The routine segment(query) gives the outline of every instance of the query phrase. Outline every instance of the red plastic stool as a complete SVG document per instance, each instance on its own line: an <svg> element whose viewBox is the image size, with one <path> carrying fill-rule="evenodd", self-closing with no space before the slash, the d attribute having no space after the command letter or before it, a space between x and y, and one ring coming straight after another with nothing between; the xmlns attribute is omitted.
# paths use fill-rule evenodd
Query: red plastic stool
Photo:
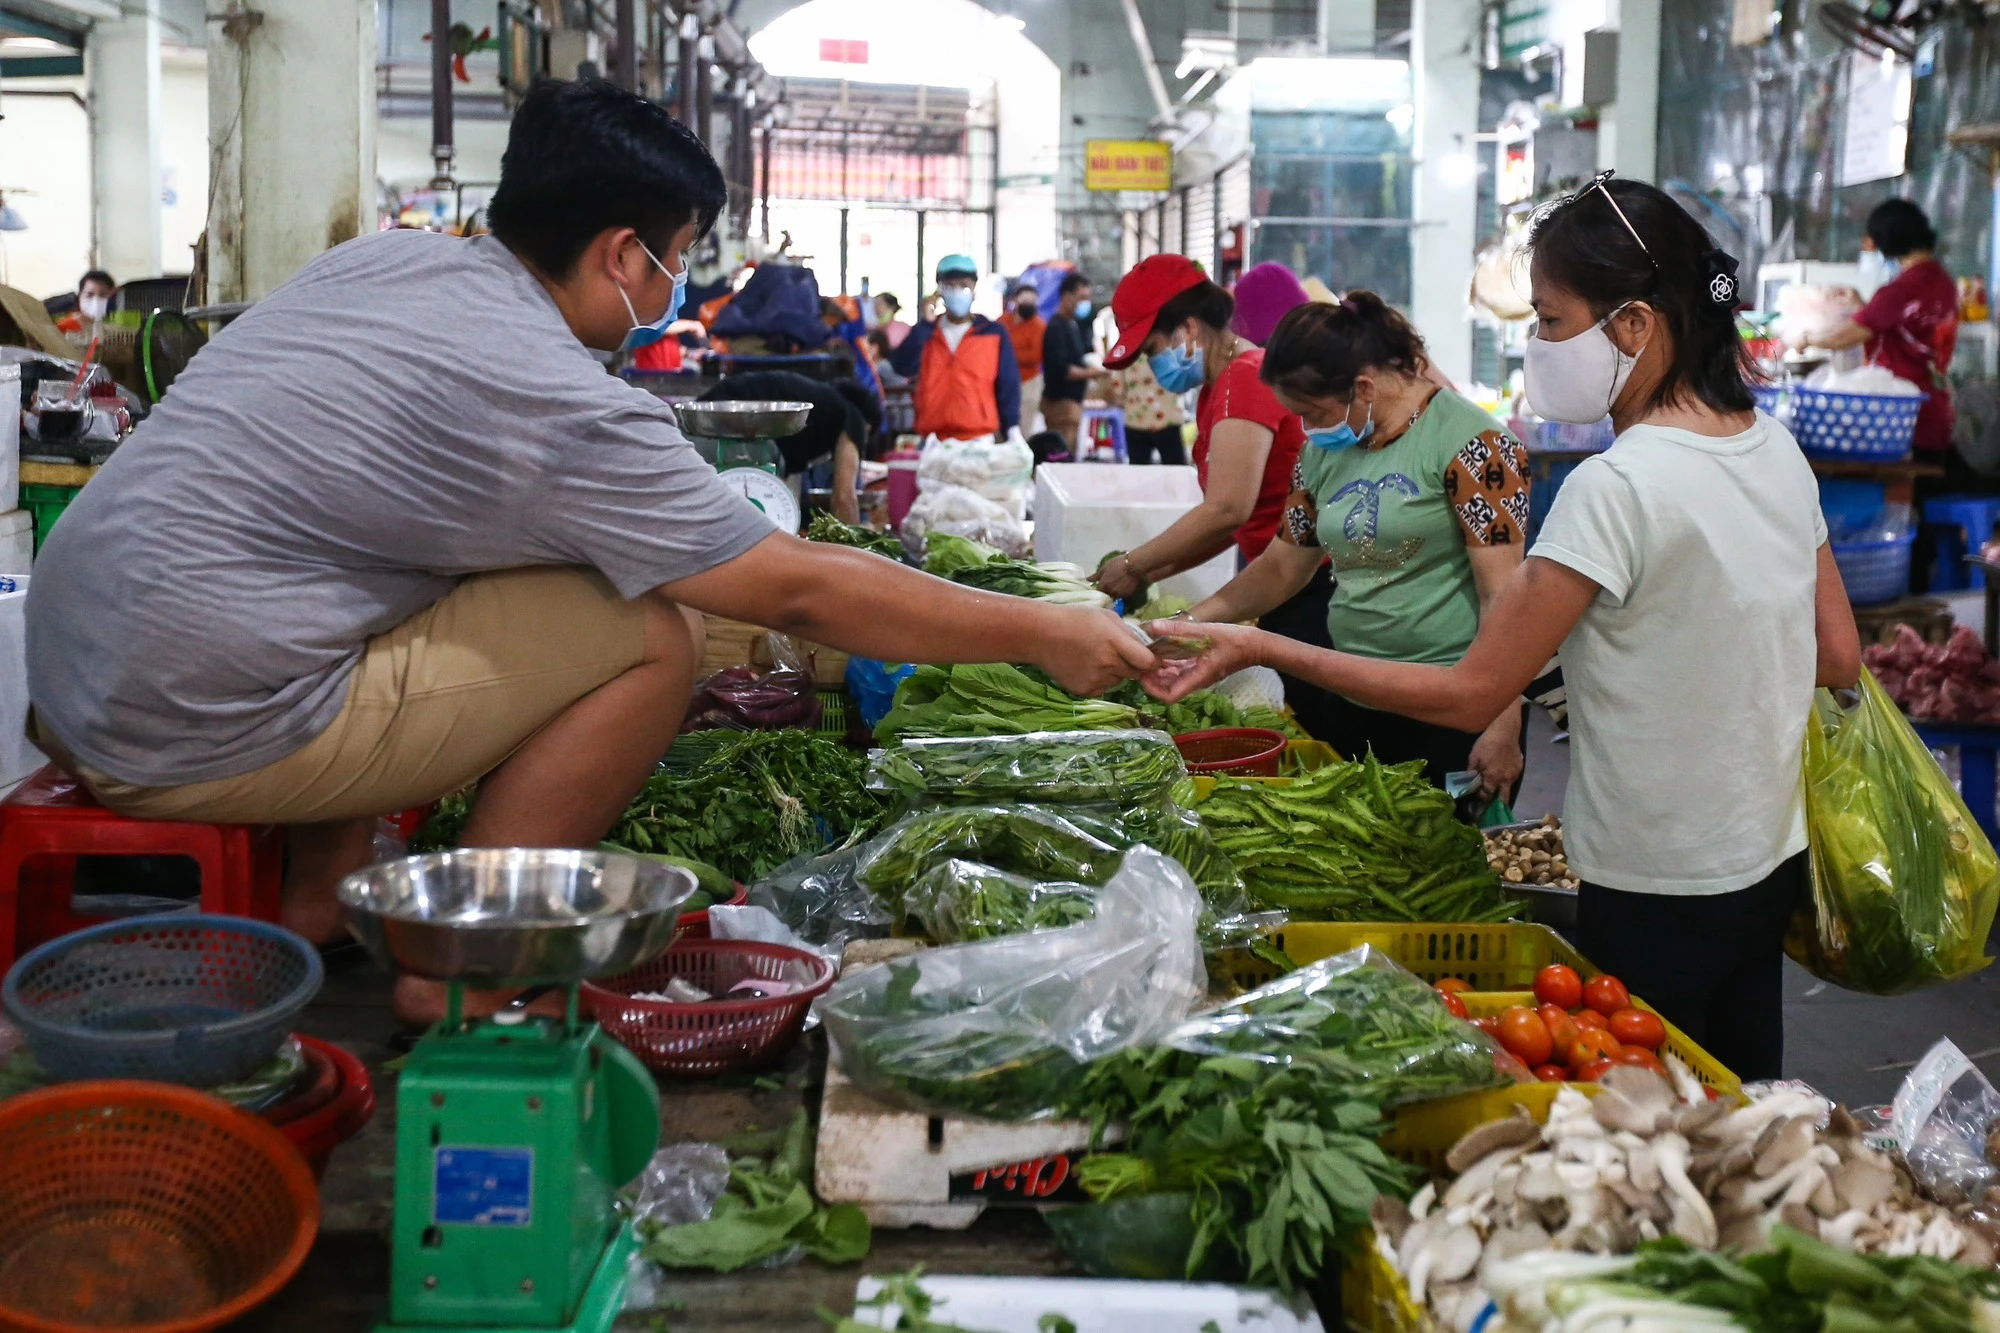
<svg viewBox="0 0 2000 1333"><path fill-rule="evenodd" d="M0 967L10 966L20 951L98 921L73 913L71 902L76 859L80 855L182 855L195 861L200 873L200 910L278 922L280 909L284 844L283 827L155 821L128 818L102 807L80 783L50 764L31 776L0 804Z"/></svg>

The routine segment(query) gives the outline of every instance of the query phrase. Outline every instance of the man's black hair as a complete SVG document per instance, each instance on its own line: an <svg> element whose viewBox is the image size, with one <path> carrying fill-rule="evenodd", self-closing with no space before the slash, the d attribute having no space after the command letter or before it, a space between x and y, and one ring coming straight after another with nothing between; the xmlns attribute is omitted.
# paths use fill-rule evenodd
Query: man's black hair
<svg viewBox="0 0 2000 1333"><path fill-rule="evenodd" d="M1035 296L1039 301L1039 291L1036 285L1031 282L1023 281L1016 284L1010 293L1010 299L1025 293Z"/></svg>
<svg viewBox="0 0 2000 1333"><path fill-rule="evenodd" d="M886 291L876 294L874 299L879 300L887 304L892 311L897 311L901 310L901 304L897 297L891 293Z"/></svg>
<svg viewBox="0 0 2000 1333"><path fill-rule="evenodd" d="M95 281L116 291L117 284L112 275L101 269L90 269L83 274L78 282L77 289L79 294L85 284Z"/></svg>
<svg viewBox="0 0 2000 1333"><path fill-rule="evenodd" d="M1059 289L1059 295L1064 296L1069 295L1091 285L1089 279L1080 272L1071 272L1062 279Z"/></svg>
<svg viewBox="0 0 2000 1333"><path fill-rule="evenodd" d="M594 79L573 81L544 80L531 89L515 111L501 166L501 179L488 204L489 225L496 236L541 273L559 280L568 276L591 241L608 228L631 226L662 263L670 262L666 252L675 233L691 223L706 234L727 202L726 183L721 169L697 137L662 108L608 82Z"/></svg>
<svg viewBox="0 0 2000 1333"><path fill-rule="evenodd" d="M833 381L833 387L859 415L870 435L881 426L882 419L881 405L874 394L854 379L844 377ZM855 444L865 449L868 443L866 438L855 438Z"/></svg>
<svg viewBox="0 0 2000 1333"><path fill-rule="evenodd" d="M1899 259L1915 251L1933 251L1937 244L1936 233L1924 211L1912 201L1893 197L1876 206L1866 219L1865 232L1884 256L1891 259Z"/></svg>

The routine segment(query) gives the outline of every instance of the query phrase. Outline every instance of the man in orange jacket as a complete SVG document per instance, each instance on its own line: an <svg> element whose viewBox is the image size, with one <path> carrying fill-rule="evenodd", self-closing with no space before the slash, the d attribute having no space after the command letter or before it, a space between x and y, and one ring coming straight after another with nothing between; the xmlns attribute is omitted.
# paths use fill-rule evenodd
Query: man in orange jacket
<svg viewBox="0 0 2000 1333"><path fill-rule="evenodd" d="M914 378L915 433L945 439L1003 438L1018 427L1021 385L1019 368L1008 331L998 323L970 312L978 274L974 260L956 253L941 260L936 271L944 311L939 320L919 323L892 354L891 365L898 374Z"/></svg>

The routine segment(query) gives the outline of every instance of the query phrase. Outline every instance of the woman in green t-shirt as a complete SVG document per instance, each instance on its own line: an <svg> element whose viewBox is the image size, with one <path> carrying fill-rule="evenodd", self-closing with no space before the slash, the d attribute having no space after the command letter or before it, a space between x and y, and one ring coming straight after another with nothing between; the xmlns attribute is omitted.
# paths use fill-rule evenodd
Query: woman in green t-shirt
<svg viewBox="0 0 2000 1333"><path fill-rule="evenodd" d="M1278 541L1225 587L1190 612L1194 620L1236 622L1260 616L1289 599L1329 555L1337 580L1327 616L1330 638L1344 652L1400 662L1451 664L1461 659L1477 632L1483 607L1523 559L1528 511L1528 464L1524 450L1491 415L1433 379L1423 340L1404 318L1371 292L1357 290L1335 305L1308 304L1286 314L1268 343L1260 376L1283 406L1299 415L1308 429ZM1522 708L1510 706L1481 733L1461 732L1336 699L1332 743L1351 756L1371 749L1384 763L1423 759L1434 783L1451 771L1476 771L1485 790L1505 794L1522 774Z"/></svg>

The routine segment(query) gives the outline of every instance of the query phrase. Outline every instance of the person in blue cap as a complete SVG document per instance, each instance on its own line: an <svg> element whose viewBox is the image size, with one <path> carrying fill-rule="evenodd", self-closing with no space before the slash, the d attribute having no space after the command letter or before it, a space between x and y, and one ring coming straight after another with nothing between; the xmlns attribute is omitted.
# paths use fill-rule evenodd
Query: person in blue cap
<svg viewBox="0 0 2000 1333"><path fill-rule="evenodd" d="M1019 367L1007 328L970 310L979 270L970 256L955 254L942 258L936 271L943 311L937 320L919 323L895 351L890 361L896 373L914 379L915 433L947 440L1000 439L1018 430L1021 389Z"/></svg>

